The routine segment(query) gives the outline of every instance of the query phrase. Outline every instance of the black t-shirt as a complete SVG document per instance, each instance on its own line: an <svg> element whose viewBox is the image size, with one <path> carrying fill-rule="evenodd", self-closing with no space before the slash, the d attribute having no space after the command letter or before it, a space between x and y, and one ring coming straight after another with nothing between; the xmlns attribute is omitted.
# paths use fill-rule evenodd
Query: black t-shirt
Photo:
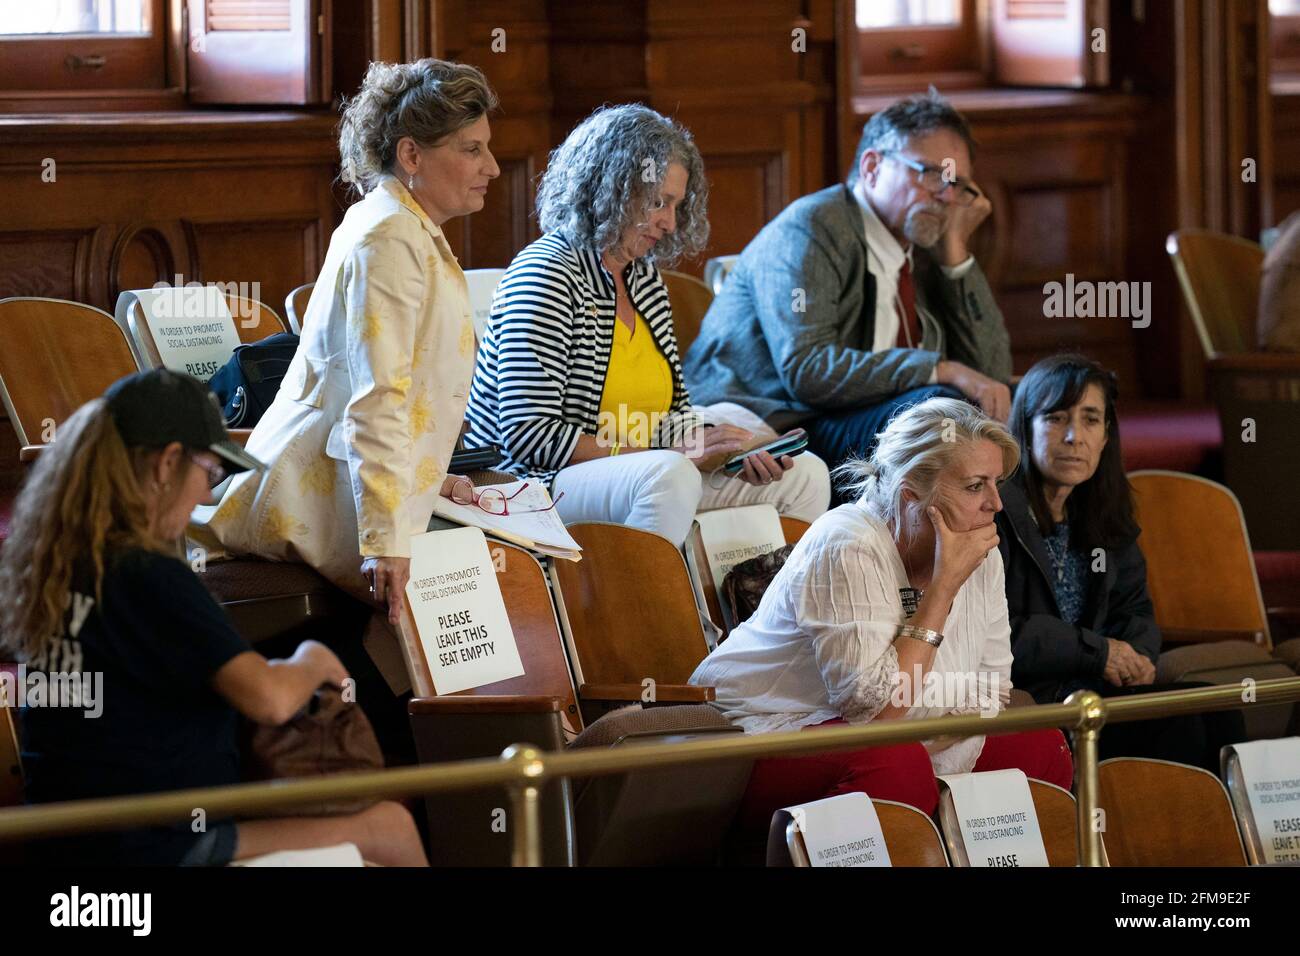
<svg viewBox="0 0 1300 956"><path fill-rule="evenodd" d="M240 782L235 711L212 688L212 678L223 665L249 648L189 567L178 559L136 548L107 559L100 603L87 573L75 576L62 632L40 659L27 662L29 696L22 715L27 801L35 803L224 785ZM199 836L193 820L174 827L82 836L50 843L34 859L104 863L176 864ZM64 675L49 681L44 701L33 699L30 689L43 675ZM65 706L47 706L52 697L59 697Z"/></svg>

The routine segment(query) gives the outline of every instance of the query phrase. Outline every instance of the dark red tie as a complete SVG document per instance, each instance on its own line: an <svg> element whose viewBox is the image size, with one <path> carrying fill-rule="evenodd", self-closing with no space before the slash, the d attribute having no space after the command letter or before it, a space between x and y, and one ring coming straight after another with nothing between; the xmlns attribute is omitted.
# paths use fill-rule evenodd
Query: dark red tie
<svg viewBox="0 0 1300 956"><path fill-rule="evenodd" d="M898 297L902 307L902 312L896 344L897 347L920 348L922 332L916 308L915 289L912 277L910 260L905 258L898 278ZM910 334L910 344L908 339Z"/></svg>

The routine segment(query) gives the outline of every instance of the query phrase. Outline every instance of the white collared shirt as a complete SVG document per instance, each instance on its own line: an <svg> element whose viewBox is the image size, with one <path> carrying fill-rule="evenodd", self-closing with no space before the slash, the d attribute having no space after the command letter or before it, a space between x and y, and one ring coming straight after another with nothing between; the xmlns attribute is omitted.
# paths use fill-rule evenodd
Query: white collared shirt
<svg viewBox="0 0 1300 956"><path fill-rule="evenodd" d="M868 267L876 280L877 290L872 351L880 351L896 347L902 309L898 288L900 275L904 262L912 263L912 243L905 250L880 219L865 197L860 182L851 190L861 210L868 253ZM949 279L960 279L974 266L973 254L956 266L940 266ZM933 316L917 301L918 316L923 314L933 322ZM936 375L932 372L930 383L935 383Z"/></svg>
<svg viewBox="0 0 1300 956"><path fill-rule="evenodd" d="M716 706L748 733L792 730L839 717L854 725L870 722L890 701L900 674L894 640L906 618L899 591L908 585L908 575L888 527L860 501L838 507L819 518L798 543L764 595L758 609L700 664L689 683L716 688ZM993 548L960 588L943 627L944 640L933 660L930 680L956 690L969 681L976 693L956 692L951 700L925 699L913 703L904 719L998 711L1006 707L1011 690L1010 630L1001 553ZM982 750L984 737L930 739L925 743L936 773L970 772Z"/></svg>

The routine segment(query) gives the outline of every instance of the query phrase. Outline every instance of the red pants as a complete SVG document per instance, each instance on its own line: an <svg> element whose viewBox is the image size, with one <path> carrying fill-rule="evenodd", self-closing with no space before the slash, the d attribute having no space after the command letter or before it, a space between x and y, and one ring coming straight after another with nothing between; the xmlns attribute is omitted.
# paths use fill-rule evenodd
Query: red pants
<svg viewBox="0 0 1300 956"><path fill-rule="evenodd" d="M773 813L780 808L852 792L864 792L873 798L892 800L912 805L932 816L938 805L938 786L928 753L920 742L786 758L761 759L755 763L740 812L739 825L746 831L767 831ZM1070 789L1073 781L1072 757L1062 733L1056 728L987 737L974 771L1021 769L1026 775ZM845 723L840 718L818 726Z"/></svg>

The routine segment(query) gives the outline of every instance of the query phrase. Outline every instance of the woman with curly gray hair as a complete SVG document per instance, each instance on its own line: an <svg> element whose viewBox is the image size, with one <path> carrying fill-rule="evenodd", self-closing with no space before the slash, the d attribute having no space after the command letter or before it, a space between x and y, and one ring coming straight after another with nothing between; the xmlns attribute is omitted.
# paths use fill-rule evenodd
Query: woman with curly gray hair
<svg viewBox="0 0 1300 956"><path fill-rule="evenodd" d="M489 116L498 100L479 70L466 65L427 58L410 64L371 63L359 93L346 104L340 128L341 177L361 195L334 234L304 317L302 340L272 406L254 429L247 448L272 466L266 474L241 476L227 489L209 525L224 547L234 552L309 563L340 587L386 608L390 623L398 622L410 561L410 536L426 530L434 501L446 483L449 460L463 419L475 347L466 280L441 228L447 220L481 210L489 182L500 173L489 147Z"/></svg>
<svg viewBox="0 0 1300 956"><path fill-rule="evenodd" d="M780 511L811 521L824 511L830 498L826 466L812 455L776 459L766 452L751 453L735 479L716 471L725 458L766 438L726 421L726 409L693 409L683 380L667 291L658 269L702 252L708 239L707 184L699 152L685 127L645 106L627 105L599 109L576 127L552 155L536 198L542 237L519 253L498 286L470 392L467 445L498 444L506 455L504 470L549 481L564 521L605 520L654 531L682 545L697 510L768 501Z"/></svg>

